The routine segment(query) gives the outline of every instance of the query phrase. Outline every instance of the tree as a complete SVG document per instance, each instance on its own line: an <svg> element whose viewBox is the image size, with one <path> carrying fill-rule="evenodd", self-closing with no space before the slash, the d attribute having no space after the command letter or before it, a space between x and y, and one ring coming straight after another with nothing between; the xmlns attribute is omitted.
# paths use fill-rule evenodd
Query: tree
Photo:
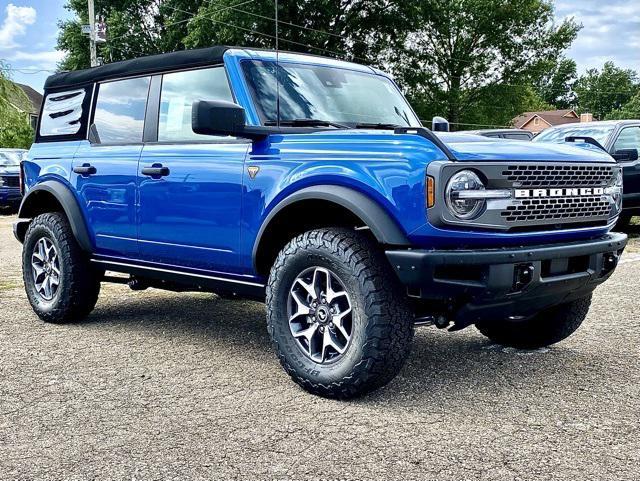
<svg viewBox="0 0 640 481"><path fill-rule="evenodd" d="M557 109L567 109L576 103L576 97L572 87L577 78L577 68L575 60L564 58L560 58L557 62L553 61L547 63L547 65L540 65L540 69L539 78L534 81L536 91L543 101Z"/></svg>
<svg viewBox="0 0 640 481"><path fill-rule="evenodd" d="M575 82L574 89L577 95L578 106L581 111L592 113L596 119L604 119L615 110L621 109L623 105L630 101L633 96L639 90L638 77L634 70L617 68L612 61L604 64L602 71L595 69L590 69Z"/></svg>
<svg viewBox="0 0 640 481"><path fill-rule="evenodd" d="M206 0L96 0L96 12L105 18L108 28L108 43L98 46L98 54L109 62L145 55L220 44L275 48L274 0L220 0L213 2ZM279 31L281 49L332 56L363 62L377 62L381 52L401 34L401 0L307 0L299 2L280 2L279 11L280 24ZM69 0L67 6L78 18L61 22L57 48L69 52L61 64L63 70L89 67L88 39L81 32L81 25L88 22L86 0Z"/></svg>
<svg viewBox="0 0 640 481"><path fill-rule="evenodd" d="M393 66L408 88L412 99L421 99L421 104L442 103L444 109L440 113L446 115L451 122L462 122L471 115L469 105L474 104L489 86L502 84L519 86L539 75L542 68L558 61L562 52L571 44L580 27L571 20L566 20L556 26L553 22L553 3L548 0L434 0L427 2L407 2L405 17L409 31L401 57ZM494 105L502 105L504 101L493 98Z"/></svg>
<svg viewBox="0 0 640 481"><path fill-rule="evenodd" d="M30 108L29 100L21 89L10 80L4 73L7 69L6 64L0 60L0 147L9 148L29 148L33 140L33 132L30 126L26 112L28 112Z"/></svg>
<svg viewBox="0 0 640 481"><path fill-rule="evenodd" d="M626 104L621 107L610 112L606 117L607 120L615 120L636 119L640 119L640 89Z"/></svg>

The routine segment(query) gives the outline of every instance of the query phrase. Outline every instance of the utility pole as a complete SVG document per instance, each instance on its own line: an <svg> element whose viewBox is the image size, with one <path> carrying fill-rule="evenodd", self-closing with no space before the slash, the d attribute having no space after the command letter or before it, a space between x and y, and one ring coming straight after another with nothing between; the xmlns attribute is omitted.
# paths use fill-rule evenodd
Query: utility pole
<svg viewBox="0 0 640 481"><path fill-rule="evenodd" d="M90 30L89 38L90 42L90 64L92 68L98 65L97 57L96 42L95 21L94 0L88 0L88 11Z"/></svg>

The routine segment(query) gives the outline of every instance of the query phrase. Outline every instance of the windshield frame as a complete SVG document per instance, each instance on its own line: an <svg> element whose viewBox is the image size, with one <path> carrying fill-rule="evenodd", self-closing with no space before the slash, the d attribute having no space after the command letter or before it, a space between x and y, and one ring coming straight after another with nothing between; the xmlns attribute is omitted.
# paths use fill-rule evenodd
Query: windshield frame
<svg viewBox="0 0 640 481"><path fill-rule="evenodd" d="M409 125L412 120L417 124L407 126L398 124L399 127L423 127L419 117L415 112L394 79L384 73L373 69L369 72L360 69L316 63L297 60L281 60L277 63L276 60L261 58L242 58L239 63L239 69L250 100L258 118L259 125L268 126L272 119L268 118L259 99L259 95L255 88L244 67L246 63L261 64L277 64L281 66L291 65L309 68L324 68L334 70L343 70L358 75L370 76L378 79L389 84L402 100L405 106L406 112L414 119L409 118ZM346 124L347 128L355 128L356 124L361 122L351 122L333 118L319 118L316 120L329 121L340 124ZM335 127L327 126L319 127L301 127L313 130L335 130ZM283 122L291 121L293 119L279 119Z"/></svg>

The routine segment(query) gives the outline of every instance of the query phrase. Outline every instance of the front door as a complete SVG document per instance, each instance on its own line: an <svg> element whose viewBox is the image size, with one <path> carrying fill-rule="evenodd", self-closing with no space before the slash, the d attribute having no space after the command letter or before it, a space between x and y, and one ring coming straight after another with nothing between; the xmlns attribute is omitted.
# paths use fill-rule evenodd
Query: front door
<svg viewBox="0 0 640 481"><path fill-rule="evenodd" d="M128 257L138 257L136 214L136 191L138 164L141 152L145 110L150 81L149 77L99 83L93 118L93 133L91 140L83 142L74 157L71 181L76 188L88 217L88 225L92 231L98 254Z"/></svg>
<svg viewBox="0 0 640 481"><path fill-rule="evenodd" d="M139 193L138 233L140 253L143 260L166 265L211 271L239 273L239 254L242 187L244 160L250 144L244 140L196 135L191 129L191 105L196 100L233 100L224 68L220 66L163 75L158 116L157 141L146 143L141 154L138 173Z"/></svg>

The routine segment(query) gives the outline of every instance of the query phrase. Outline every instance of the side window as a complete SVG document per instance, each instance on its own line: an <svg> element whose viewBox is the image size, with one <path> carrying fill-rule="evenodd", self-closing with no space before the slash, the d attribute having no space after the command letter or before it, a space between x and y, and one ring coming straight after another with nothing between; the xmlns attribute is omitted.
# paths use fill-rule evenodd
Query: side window
<svg viewBox="0 0 640 481"><path fill-rule="evenodd" d="M94 117L94 123L101 143L138 143L142 141L146 103L149 89L150 77L144 77L103 83L99 85Z"/></svg>
<svg viewBox="0 0 640 481"><path fill-rule="evenodd" d="M640 127L627 127L622 130L619 135L614 145L614 152L619 150L628 149L632 149L636 150L640 152Z"/></svg>
<svg viewBox="0 0 640 481"><path fill-rule="evenodd" d="M225 71L223 67L210 68L173 73L164 75L162 83L158 132L158 141L170 141L203 140L212 137L195 134L192 129L191 112L193 102L197 100L223 100L233 102L233 97L228 82Z"/></svg>

